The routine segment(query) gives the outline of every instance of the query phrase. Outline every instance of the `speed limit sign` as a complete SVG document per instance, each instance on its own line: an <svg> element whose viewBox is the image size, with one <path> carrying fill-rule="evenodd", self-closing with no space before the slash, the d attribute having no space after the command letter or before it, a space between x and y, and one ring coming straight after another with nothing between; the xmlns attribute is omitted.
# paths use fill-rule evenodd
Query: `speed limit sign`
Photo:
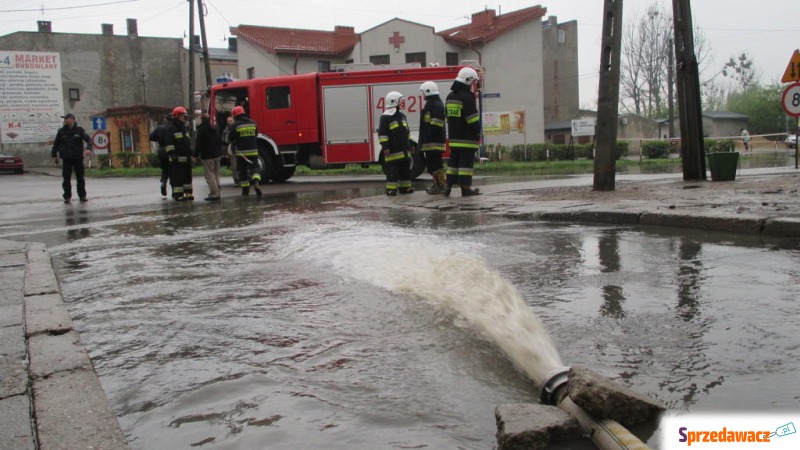
<svg viewBox="0 0 800 450"><path fill-rule="evenodd" d="M99 131L92 134L92 143L94 148L102 150L107 148L109 144L109 140L107 135L103 132Z"/></svg>
<svg viewBox="0 0 800 450"><path fill-rule="evenodd" d="M800 117L800 83L796 82L786 87L782 95L782 107L787 114L794 117Z"/></svg>

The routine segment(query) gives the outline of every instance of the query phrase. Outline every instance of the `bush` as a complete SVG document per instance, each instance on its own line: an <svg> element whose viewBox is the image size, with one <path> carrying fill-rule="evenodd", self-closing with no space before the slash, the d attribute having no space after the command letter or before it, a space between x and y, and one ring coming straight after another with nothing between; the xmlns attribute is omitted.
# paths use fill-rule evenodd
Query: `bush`
<svg viewBox="0 0 800 450"><path fill-rule="evenodd" d="M670 143L667 141L647 141L642 144L642 155L649 159L660 159L669 158L670 150Z"/></svg>
<svg viewBox="0 0 800 450"><path fill-rule="evenodd" d="M704 148L707 153L726 152L733 152L735 148L735 141L728 139L722 140L704 139Z"/></svg>
<svg viewBox="0 0 800 450"><path fill-rule="evenodd" d="M106 169L110 168L109 162L110 160L110 155L108 154L98 154L97 157L99 169Z"/></svg>

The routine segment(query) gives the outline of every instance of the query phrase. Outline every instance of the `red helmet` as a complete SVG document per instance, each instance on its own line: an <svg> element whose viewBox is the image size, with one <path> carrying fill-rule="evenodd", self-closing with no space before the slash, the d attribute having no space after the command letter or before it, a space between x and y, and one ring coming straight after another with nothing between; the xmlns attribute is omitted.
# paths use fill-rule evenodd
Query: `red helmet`
<svg viewBox="0 0 800 450"><path fill-rule="evenodd" d="M243 107L241 106L237 106L232 109L231 114L234 117L236 117L240 115L245 113L245 111Z"/></svg>
<svg viewBox="0 0 800 450"><path fill-rule="evenodd" d="M177 118L182 115L186 115L188 114L186 109L181 106L177 106L179 107L175 107L172 111L172 116L173 118Z"/></svg>

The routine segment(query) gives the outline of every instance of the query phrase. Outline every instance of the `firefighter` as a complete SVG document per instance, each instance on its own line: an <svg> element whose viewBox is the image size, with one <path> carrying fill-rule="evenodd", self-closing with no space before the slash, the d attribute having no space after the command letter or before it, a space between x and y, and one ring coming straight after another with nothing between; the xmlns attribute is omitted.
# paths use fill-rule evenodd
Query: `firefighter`
<svg viewBox="0 0 800 450"><path fill-rule="evenodd" d="M399 194L409 194L415 192L411 186L409 129L406 117L399 109L403 95L396 91L390 91L385 98L385 110L381 116L378 130L379 140L384 158L384 168L386 175L386 195L393 196Z"/></svg>
<svg viewBox="0 0 800 450"><path fill-rule="evenodd" d="M172 190L172 197L177 201L194 200L192 184L192 153L190 137L186 125L188 118L187 110L181 106L172 109L172 120L165 125L165 131L157 136L164 142L159 142L160 146L164 148L169 160L169 179Z"/></svg>
<svg viewBox="0 0 800 450"><path fill-rule="evenodd" d="M429 194L442 194L445 188L446 178L442 160L445 149L445 107L439 95L438 87L434 81L426 81L420 87L426 102L421 112L419 132L419 144L425 160L427 169L432 178L433 185L425 191Z"/></svg>
<svg viewBox="0 0 800 450"><path fill-rule="evenodd" d="M255 122L245 114L245 109L241 106L236 106L231 110L231 115L234 119L231 130L228 135L228 139L235 149L239 176L239 184L242 190L242 196L248 196L250 191L251 183L258 198L263 194L260 188L261 177L257 160L259 156L257 144L257 127Z"/></svg>
<svg viewBox="0 0 800 450"><path fill-rule="evenodd" d="M471 90L471 86L478 78L477 72L473 68L465 67L460 70L452 85L451 90L446 100L446 111L450 149L444 194L449 197L453 185L460 184L462 196L472 196L480 194L479 190L471 188L475 156L480 147L480 134L481 126L479 113L476 106L474 95Z"/></svg>

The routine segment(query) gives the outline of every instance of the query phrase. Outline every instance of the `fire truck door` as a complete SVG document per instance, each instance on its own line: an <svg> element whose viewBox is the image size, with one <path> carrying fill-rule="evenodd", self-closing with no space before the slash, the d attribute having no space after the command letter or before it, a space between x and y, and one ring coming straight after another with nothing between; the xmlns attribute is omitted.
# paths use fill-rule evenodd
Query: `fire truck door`
<svg viewBox="0 0 800 450"><path fill-rule="evenodd" d="M263 110L264 116L263 118L267 128L260 131L268 133L280 146L289 145L296 145L298 142L298 127L296 113L297 109L294 103L293 94L293 86L286 84L281 85L265 86L265 107Z"/></svg>

